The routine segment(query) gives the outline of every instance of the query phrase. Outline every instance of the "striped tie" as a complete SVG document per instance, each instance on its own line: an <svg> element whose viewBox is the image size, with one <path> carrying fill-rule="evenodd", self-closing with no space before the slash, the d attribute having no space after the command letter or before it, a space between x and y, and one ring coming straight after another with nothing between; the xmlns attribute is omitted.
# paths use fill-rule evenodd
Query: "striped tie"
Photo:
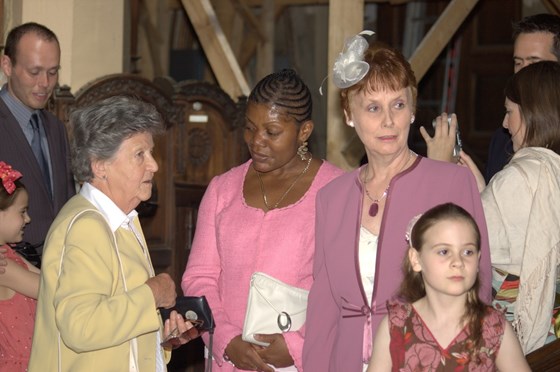
<svg viewBox="0 0 560 372"><path fill-rule="evenodd" d="M41 140L38 117L36 113L33 113L30 120L30 123L33 129L33 134L31 144L32 149L42 173L45 184L50 195L52 199L52 190L51 185L50 174L48 164L43 151L41 144Z"/></svg>

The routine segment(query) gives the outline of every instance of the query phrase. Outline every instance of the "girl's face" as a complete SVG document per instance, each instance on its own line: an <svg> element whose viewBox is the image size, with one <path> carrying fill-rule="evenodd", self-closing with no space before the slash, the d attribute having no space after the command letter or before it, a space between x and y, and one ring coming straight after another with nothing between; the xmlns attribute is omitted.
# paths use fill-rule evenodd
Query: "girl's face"
<svg viewBox="0 0 560 372"><path fill-rule="evenodd" d="M7 243L16 243L22 241L25 225L29 223L31 220L27 212L28 208L28 192L24 189L20 189L17 193L13 203L11 206L4 210L0 211L0 245L3 245Z"/></svg>
<svg viewBox="0 0 560 372"><path fill-rule="evenodd" d="M413 248L409 248L409 258L414 271L421 272L425 286L427 295L459 296L464 295L473 287L478 274L478 266L480 253L476 244L476 235L475 231L469 222L463 219L453 219L440 221L428 229L424 235L424 242L419 252Z"/></svg>
<svg viewBox="0 0 560 372"><path fill-rule="evenodd" d="M506 98L505 101L505 105L506 111L503 122L503 127L508 130L512 138L513 148L514 152L518 151L523 145L526 129L526 125L521 114L520 107L515 103Z"/></svg>
<svg viewBox="0 0 560 372"><path fill-rule="evenodd" d="M397 91L382 91L378 92L365 90L353 93L349 98L349 112L344 113L348 124L355 127L357 134L364 145L368 154L382 155L392 155L408 148L407 142L414 109L411 88L404 88Z"/></svg>

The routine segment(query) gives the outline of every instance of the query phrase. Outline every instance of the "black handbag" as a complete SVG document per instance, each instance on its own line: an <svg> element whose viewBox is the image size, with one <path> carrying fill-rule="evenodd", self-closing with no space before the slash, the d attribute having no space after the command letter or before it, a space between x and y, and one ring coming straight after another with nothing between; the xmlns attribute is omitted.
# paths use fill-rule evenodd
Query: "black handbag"
<svg viewBox="0 0 560 372"><path fill-rule="evenodd" d="M209 331L209 342L207 346L208 352L208 362L206 367L206 371L211 372L212 368L212 352L213 336L215 325L211 310L205 296L195 297L197 296L185 296L176 298L176 303L174 307L167 309L159 308L164 323L168 319L172 311L175 310L184 317L184 319L191 322L199 333L206 331ZM172 340L164 341L173 346L175 345ZM189 329L186 333L191 333Z"/></svg>
<svg viewBox="0 0 560 372"><path fill-rule="evenodd" d="M197 296L185 296L176 298L176 303L174 307L167 309L159 309L164 322L168 319L172 310L174 310L181 314L185 320L191 321L196 328L200 331L209 331L214 329L215 327L214 321L211 310L205 297L206 296L195 297Z"/></svg>

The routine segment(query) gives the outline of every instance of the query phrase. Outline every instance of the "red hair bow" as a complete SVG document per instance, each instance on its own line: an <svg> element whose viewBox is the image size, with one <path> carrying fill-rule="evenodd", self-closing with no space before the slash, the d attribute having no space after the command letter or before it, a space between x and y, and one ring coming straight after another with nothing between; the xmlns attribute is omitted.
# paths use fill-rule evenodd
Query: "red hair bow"
<svg viewBox="0 0 560 372"><path fill-rule="evenodd" d="M22 175L19 171L15 170L9 165L2 161L0 161L0 178L2 181L2 183L8 194L12 194L16 188L15 181L22 177Z"/></svg>

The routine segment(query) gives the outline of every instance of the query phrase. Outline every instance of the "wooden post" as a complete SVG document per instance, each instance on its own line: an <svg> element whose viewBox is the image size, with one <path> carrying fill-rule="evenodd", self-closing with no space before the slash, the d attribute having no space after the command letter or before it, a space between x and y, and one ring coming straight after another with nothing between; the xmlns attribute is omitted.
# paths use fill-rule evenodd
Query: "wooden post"
<svg viewBox="0 0 560 372"><path fill-rule="evenodd" d="M248 85L228 42L217 20L216 15L209 0L180 0L188 15L201 43L203 49L221 88L235 101L242 95L248 96L250 92Z"/></svg>
<svg viewBox="0 0 560 372"><path fill-rule="evenodd" d="M344 153L347 146L355 135L355 131L346 125L342 111L340 107L340 94L338 89L332 82L332 69L335 60L343 48L346 39L353 36L362 31L364 14L364 0L331 0L329 8L328 63L328 70L329 76L326 83L323 88L327 87L327 160L344 169L350 170L359 164L359 160L354 157L347 157Z"/></svg>
<svg viewBox="0 0 560 372"><path fill-rule="evenodd" d="M274 45L275 23L275 11L274 0L263 0L263 6L261 10L261 28L264 32L265 40L261 40L258 45L257 52L256 75L256 82L272 72L274 68Z"/></svg>

